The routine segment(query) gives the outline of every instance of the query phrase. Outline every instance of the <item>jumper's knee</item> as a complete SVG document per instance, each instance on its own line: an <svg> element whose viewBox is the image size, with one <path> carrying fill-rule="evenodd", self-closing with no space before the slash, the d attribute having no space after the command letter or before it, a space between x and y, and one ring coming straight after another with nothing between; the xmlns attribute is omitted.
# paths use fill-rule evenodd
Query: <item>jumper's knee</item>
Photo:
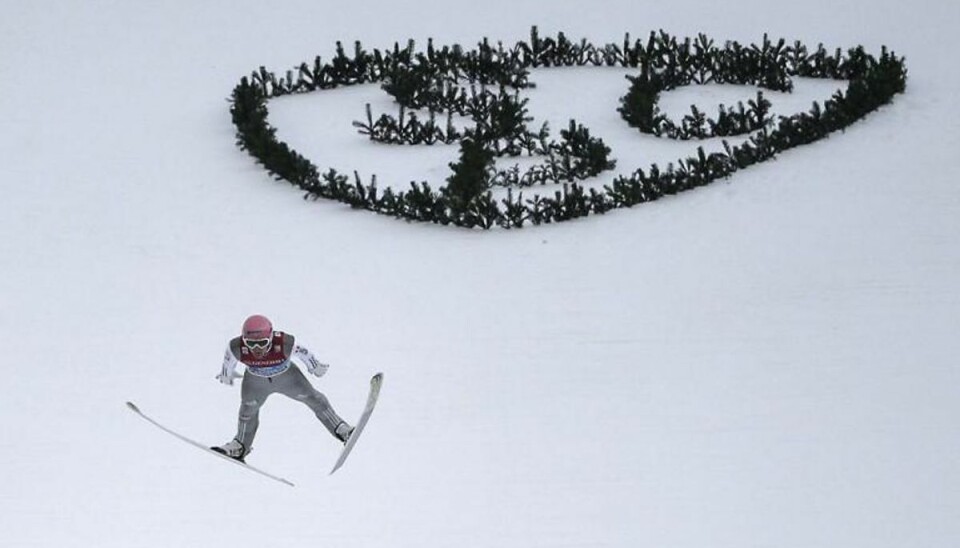
<svg viewBox="0 0 960 548"><path fill-rule="evenodd" d="M244 421L249 420L257 416L261 404L256 399L242 402L239 413L239 419Z"/></svg>
<svg viewBox="0 0 960 548"><path fill-rule="evenodd" d="M321 405L328 405L328 400L322 393L314 391L309 393L302 393L297 395L296 399L305 403L310 406Z"/></svg>

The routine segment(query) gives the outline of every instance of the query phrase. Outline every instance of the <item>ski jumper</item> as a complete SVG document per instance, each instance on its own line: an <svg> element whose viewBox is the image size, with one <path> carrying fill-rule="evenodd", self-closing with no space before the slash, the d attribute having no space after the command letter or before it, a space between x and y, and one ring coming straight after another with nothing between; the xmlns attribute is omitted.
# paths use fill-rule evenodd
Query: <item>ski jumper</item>
<svg viewBox="0 0 960 548"><path fill-rule="evenodd" d="M272 346L264 356L258 358L244 345L240 336L231 340L225 354L221 374L223 378L232 378L238 363L242 363L247 367L241 386L241 400L236 438L249 452L259 426L259 410L269 396L277 392L307 405L330 433L337 437L336 429L344 422L333 409L325 395L315 389L292 360L294 356L305 365L309 372L319 377L325 373L327 366L319 362L307 348L296 344L294 336L277 330L273 335Z"/></svg>

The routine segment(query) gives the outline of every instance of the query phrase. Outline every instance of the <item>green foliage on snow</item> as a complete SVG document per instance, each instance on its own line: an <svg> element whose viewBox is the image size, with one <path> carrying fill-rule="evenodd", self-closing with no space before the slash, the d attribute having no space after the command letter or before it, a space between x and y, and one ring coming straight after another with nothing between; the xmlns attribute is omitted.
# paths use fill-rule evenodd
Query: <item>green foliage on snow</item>
<svg viewBox="0 0 960 548"><path fill-rule="evenodd" d="M310 197L337 200L355 207L405 219L474 228L517 228L530 224L558 222L642 203L714 182L794 147L814 142L849 126L906 90L905 61L883 47L878 58L866 53L862 47L830 53L820 44L813 52L799 42L773 41L765 36L760 44L725 43L722 47L704 35L681 40L660 30L641 40L596 46L584 40L572 42L564 34L543 38L533 26L529 41L507 47L484 40L469 52L458 45L436 48L431 39L425 51L417 51L413 42L384 51L367 52L358 41L349 55L338 41L334 58L325 63L319 56L280 77L262 67L233 88L230 111L237 130L237 144L260 162L272 176L303 188ZM377 83L399 103L399 114L375 117L367 104L366 121L353 123L359 132L378 142L409 145L460 144L460 155L445 186L436 192L427 182L411 182L407 191L378 190L375 176L368 184L355 173L353 180L331 169L321 175L317 166L279 140L267 120L267 101L282 95L311 92L364 83ZM532 86L528 78L531 67L614 66L637 69L617 110L626 123L645 134L680 140L749 135L745 143L709 155L699 147L695 156L679 159L663 169L655 164L615 179L601 190L586 190L577 183L614 168L609 148L574 119L556 141L545 124L534 131L520 90ZM847 88L806 112L774 120L762 91L755 99L731 108L721 106L714 118L694 107L677 123L658 110L659 94L682 86L712 83L748 84L775 91L792 91L794 76L850 81ZM497 170L495 157L539 156L543 161L521 172L519 167ZM550 195L524 198L522 189L551 184L559 188ZM508 197L496 201L489 190L494 186L509 187ZM453 116L468 118L471 125L463 130L454 127Z"/></svg>

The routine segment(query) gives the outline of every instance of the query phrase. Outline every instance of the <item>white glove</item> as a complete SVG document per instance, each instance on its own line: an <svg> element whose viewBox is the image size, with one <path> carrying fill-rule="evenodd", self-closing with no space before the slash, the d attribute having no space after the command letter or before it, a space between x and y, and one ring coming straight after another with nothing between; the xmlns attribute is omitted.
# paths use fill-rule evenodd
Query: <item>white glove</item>
<svg viewBox="0 0 960 548"><path fill-rule="evenodd" d="M244 376L236 373L225 373L221 372L217 377L217 380L224 384L228 386L233 386L233 379L238 379Z"/></svg>
<svg viewBox="0 0 960 548"><path fill-rule="evenodd" d="M306 348L299 345L295 345L293 353L306 367L309 373L320 378L327 372L329 365L321 362Z"/></svg>

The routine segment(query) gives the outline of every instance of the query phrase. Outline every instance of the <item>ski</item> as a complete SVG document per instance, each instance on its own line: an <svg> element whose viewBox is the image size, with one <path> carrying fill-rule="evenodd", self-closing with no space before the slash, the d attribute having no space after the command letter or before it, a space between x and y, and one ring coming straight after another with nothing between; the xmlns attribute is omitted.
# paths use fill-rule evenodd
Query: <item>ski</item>
<svg viewBox="0 0 960 548"><path fill-rule="evenodd" d="M373 411L378 399L383 377L383 373L377 373L370 379L370 387L365 408L355 426L353 431L343 449L330 474L335 473L342 466L353 449Z"/></svg>
<svg viewBox="0 0 960 548"><path fill-rule="evenodd" d="M167 433L205 452L223 459L261 475L276 481L292 487L294 484L288 480L255 467L217 452L207 446L189 438L163 425L142 412L134 403L127 401L126 406L132 411L153 425Z"/></svg>

